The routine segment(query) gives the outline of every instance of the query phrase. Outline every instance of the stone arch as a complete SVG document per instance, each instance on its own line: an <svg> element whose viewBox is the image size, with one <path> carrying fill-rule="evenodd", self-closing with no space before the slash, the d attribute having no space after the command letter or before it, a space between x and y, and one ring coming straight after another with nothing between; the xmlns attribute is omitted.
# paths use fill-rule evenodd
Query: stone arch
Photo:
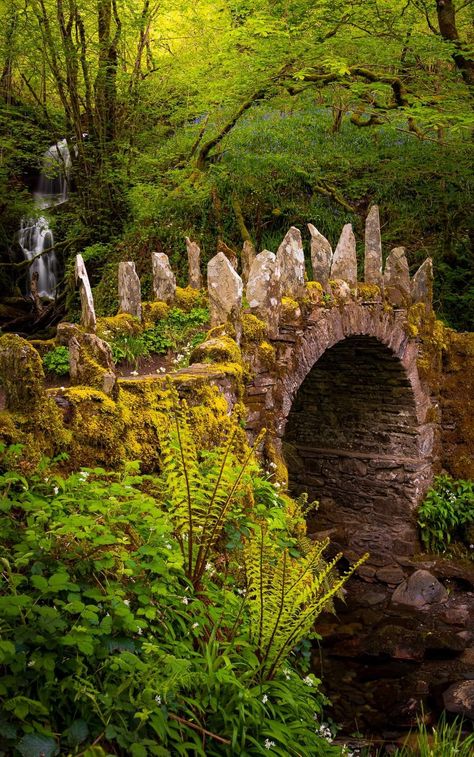
<svg viewBox="0 0 474 757"><path fill-rule="evenodd" d="M432 416L430 396L420 382L417 365L418 347L403 326L402 315L351 303L342 308L316 312L314 320L308 319L303 329L296 329L291 347L280 347L280 376L275 385L275 432L289 469L290 488L296 493L306 491L321 502L316 524L318 530L330 530L332 539L352 558L367 550L376 566L392 563L399 556L412 554L418 546L415 509L432 479L435 450L436 426L431 421Z"/></svg>

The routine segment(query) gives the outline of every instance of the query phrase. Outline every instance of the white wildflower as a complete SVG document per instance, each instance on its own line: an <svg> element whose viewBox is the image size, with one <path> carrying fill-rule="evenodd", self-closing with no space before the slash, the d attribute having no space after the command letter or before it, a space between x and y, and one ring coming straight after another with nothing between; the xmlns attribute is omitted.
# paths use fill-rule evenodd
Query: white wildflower
<svg viewBox="0 0 474 757"><path fill-rule="evenodd" d="M124 604L128 607L130 606L130 600L124 600Z"/></svg>
<svg viewBox="0 0 474 757"><path fill-rule="evenodd" d="M214 570L212 563L208 562L207 562L205 566L205 570L208 572L210 572Z"/></svg>
<svg viewBox="0 0 474 757"><path fill-rule="evenodd" d="M195 629L199 627L199 623L197 622L195 622L192 626L193 629Z"/></svg>
<svg viewBox="0 0 474 757"><path fill-rule="evenodd" d="M262 698L262 703L265 704L268 702L268 697L265 693Z"/></svg>
<svg viewBox="0 0 474 757"><path fill-rule="evenodd" d="M137 630L138 635L142 635L143 634L143 630L140 626Z"/></svg>
<svg viewBox="0 0 474 757"><path fill-rule="evenodd" d="M314 683L311 677L311 676L307 675L303 680L303 682L307 685L311 687L315 684Z"/></svg>
<svg viewBox="0 0 474 757"><path fill-rule="evenodd" d="M59 492L59 489L56 485L54 488L53 486L53 491L56 496Z"/></svg>
<svg viewBox="0 0 474 757"><path fill-rule="evenodd" d="M158 702L156 703L161 704L161 697L160 695L156 695L155 698L155 702Z"/></svg>
<svg viewBox="0 0 474 757"><path fill-rule="evenodd" d="M283 669L283 673L285 677L286 680L290 680L291 676L291 671L288 669Z"/></svg>
<svg viewBox="0 0 474 757"><path fill-rule="evenodd" d="M268 750L275 746L275 742L267 738L264 743L265 748Z"/></svg>
<svg viewBox="0 0 474 757"><path fill-rule="evenodd" d="M139 374L140 373L136 370L132 371L131 371L130 375L133 376L138 376Z"/></svg>
<svg viewBox="0 0 474 757"><path fill-rule="evenodd" d="M188 605L189 603L189 599L187 597L183 597L182 600L182 602L184 605Z"/></svg>

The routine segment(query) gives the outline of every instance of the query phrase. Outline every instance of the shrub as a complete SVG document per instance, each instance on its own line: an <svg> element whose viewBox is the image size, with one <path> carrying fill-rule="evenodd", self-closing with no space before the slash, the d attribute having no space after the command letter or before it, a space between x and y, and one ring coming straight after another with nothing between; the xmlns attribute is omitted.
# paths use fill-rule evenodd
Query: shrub
<svg viewBox="0 0 474 757"><path fill-rule="evenodd" d="M70 367L69 364L69 349L64 346L58 346L44 355L43 360L43 366L48 373L53 373L59 376L64 376L69 374Z"/></svg>
<svg viewBox="0 0 474 757"><path fill-rule="evenodd" d="M254 531L271 531L271 543L298 554L298 541L287 528L284 510L278 520L272 512L285 506L275 490L272 497L266 492L267 504L255 502L255 493L266 488L260 482L254 491L253 479L258 472L249 452L244 460L231 439L225 448L204 454L195 448L185 408L171 413L168 432L162 431L165 447L161 477L139 476L138 464L128 464L122 473L109 473L102 469L84 470L63 479L44 467L29 477L8 471L4 448L0 450L0 559L3 571L0 589L1 640L0 731L5 750L26 755L76 753L98 757L111 753L121 755L293 755L329 757L341 751L324 740L316 724L324 701L314 675L300 676L293 647L299 639L300 617L285 620L286 645L273 652L271 670L264 663L256 633L255 586L264 572L267 602L291 591L306 619L323 607L323 595L334 593L340 578L314 602L308 582L317 581L321 565L293 556L287 580L280 555L262 565L252 559L248 588L242 570L242 557ZM264 650L271 650L272 622L280 639L278 615L266 615ZM331 574L322 567L321 579Z"/></svg>
<svg viewBox="0 0 474 757"><path fill-rule="evenodd" d="M113 359L116 364L125 361L137 368L141 358L149 356L150 351L142 335L137 336L130 334L120 334L115 336L111 344L112 353Z"/></svg>
<svg viewBox="0 0 474 757"><path fill-rule="evenodd" d="M465 480L455 480L448 475L441 475L435 478L433 487L428 491L427 495L418 512L418 523L420 527L422 541L428 551L443 553L453 541L460 540L467 544L469 540L468 530L474 524L474 482Z"/></svg>

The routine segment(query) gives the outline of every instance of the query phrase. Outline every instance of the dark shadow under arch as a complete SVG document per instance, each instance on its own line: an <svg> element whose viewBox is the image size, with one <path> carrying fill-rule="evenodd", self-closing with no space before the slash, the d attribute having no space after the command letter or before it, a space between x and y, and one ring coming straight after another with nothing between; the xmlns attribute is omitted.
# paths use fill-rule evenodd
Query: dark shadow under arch
<svg viewBox="0 0 474 757"><path fill-rule="evenodd" d="M332 538L351 558L369 550L372 563L381 565L393 562L396 556L411 555L418 548L415 509L431 478L432 462L424 448L423 426L419 422L413 389L401 360L391 349L373 336L357 335L346 337L325 351L309 371L298 389L287 420L283 441L283 451L289 470L290 488L293 493L308 492L310 497L321 501L316 521L309 525L319 531L330 530Z"/></svg>

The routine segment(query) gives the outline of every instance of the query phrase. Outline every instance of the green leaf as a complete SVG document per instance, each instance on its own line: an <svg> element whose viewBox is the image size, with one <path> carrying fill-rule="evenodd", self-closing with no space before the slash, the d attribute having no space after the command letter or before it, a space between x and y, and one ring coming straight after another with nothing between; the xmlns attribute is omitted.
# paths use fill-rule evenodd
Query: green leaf
<svg viewBox="0 0 474 757"><path fill-rule="evenodd" d="M23 757L52 757L60 752L54 739L38 734L29 734L24 736L16 746L16 748Z"/></svg>

